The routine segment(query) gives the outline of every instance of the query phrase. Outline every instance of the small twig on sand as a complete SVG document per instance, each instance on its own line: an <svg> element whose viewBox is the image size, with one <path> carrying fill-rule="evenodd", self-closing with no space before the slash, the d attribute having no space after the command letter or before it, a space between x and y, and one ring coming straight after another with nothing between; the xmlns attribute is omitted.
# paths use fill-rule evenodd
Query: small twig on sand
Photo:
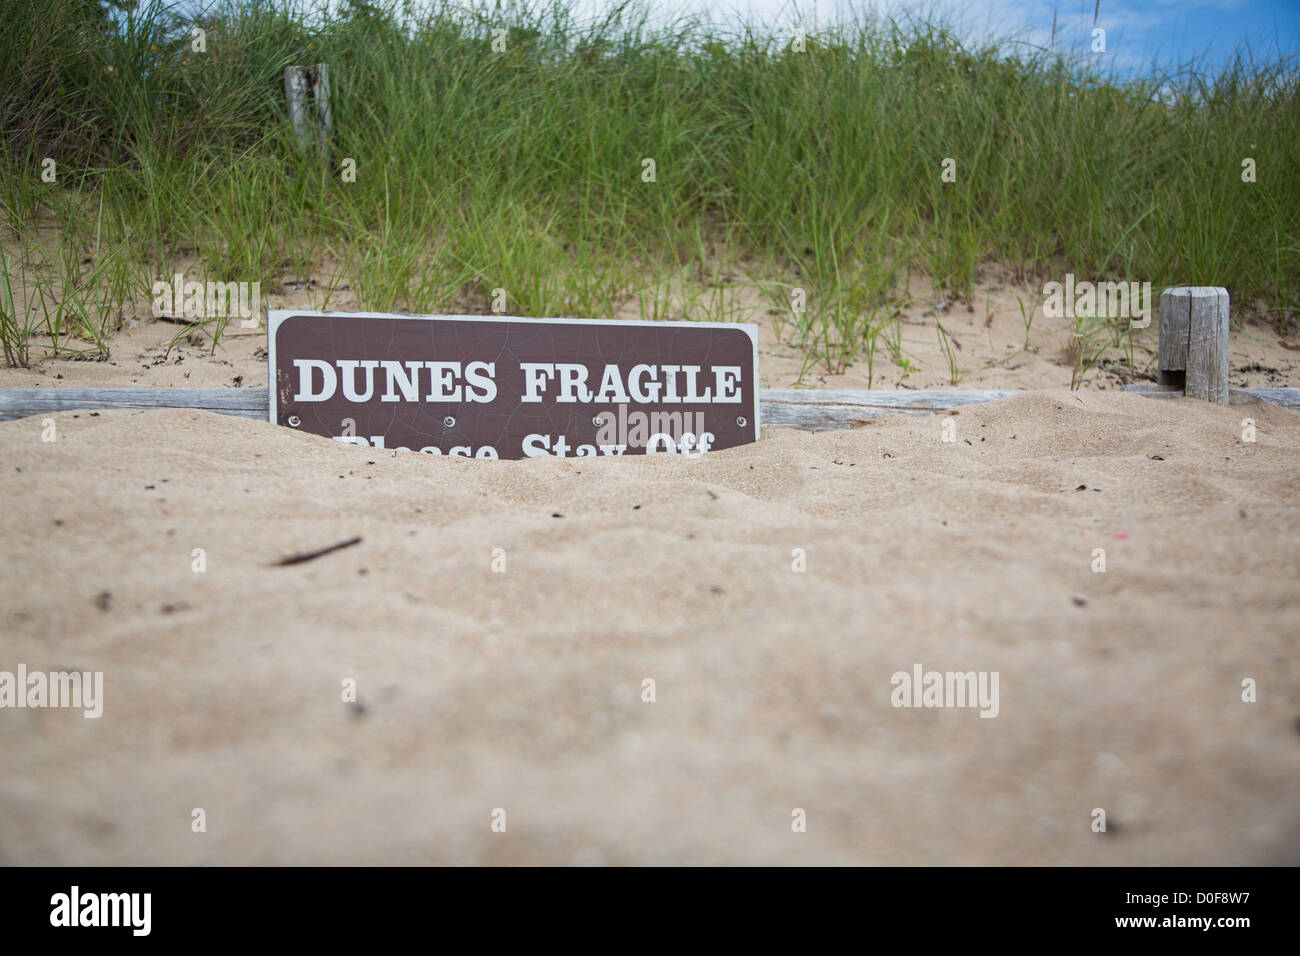
<svg viewBox="0 0 1300 956"><path fill-rule="evenodd" d="M358 536L314 551L295 554L284 558L276 562L274 566L287 566L307 562L339 550L352 546L361 542L362 538Z"/></svg>

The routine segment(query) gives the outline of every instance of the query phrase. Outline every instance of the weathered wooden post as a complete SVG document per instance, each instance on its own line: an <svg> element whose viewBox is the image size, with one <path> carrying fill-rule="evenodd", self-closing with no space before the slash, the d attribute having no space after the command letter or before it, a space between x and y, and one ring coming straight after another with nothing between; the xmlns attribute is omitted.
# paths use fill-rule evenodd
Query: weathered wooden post
<svg viewBox="0 0 1300 956"><path fill-rule="evenodd" d="M329 73L328 64L321 63L313 66L289 66L284 69L284 84L290 118L300 145L308 146L315 142L323 157L328 157L328 139L331 123Z"/></svg>
<svg viewBox="0 0 1300 956"><path fill-rule="evenodd" d="M1229 299L1227 290L1219 287L1177 287L1164 290L1161 295L1158 358L1158 381L1161 386L1184 389L1184 396L1225 405L1229 404Z"/></svg>

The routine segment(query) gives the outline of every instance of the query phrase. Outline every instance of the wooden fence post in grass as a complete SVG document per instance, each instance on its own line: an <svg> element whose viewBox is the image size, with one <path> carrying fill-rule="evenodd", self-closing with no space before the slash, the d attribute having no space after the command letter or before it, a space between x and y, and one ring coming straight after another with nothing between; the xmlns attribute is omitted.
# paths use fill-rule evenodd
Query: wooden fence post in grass
<svg viewBox="0 0 1300 956"><path fill-rule="evenodd" d="M1229 404L1229 299L1227 290L1219 287L1177 287L1164 290L1161 295L1158 358L1158 381L1161 386L1184 389L1185 396L1224 405Z"/></svg>
<svg viewBox="0 0 1300 956"><path fill-rule="evenodd" d="M329 73L328 64L321 63L313 66L289 66L284 69L284 84L290 118L299 144L305 147L315 144L323 157L328 157L328 140L331 124Z"/></svg>

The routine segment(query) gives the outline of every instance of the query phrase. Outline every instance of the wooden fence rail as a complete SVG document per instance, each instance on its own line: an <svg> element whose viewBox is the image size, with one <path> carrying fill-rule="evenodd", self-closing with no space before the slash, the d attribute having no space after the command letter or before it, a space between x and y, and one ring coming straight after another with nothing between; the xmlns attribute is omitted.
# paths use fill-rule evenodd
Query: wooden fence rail
<svg viewBox="0 0 1300 956"><path fill-rule="evenodd" d="M760 418L762 426L787 426L818 430L852 427L890 413L928 415L966 405L994 401L1020 393L1015 390L764 390L760 391ZM263 420L269 416L266 388L50 388L0 388L0 421L51 413L87 410L185 408ZM1233 405L1262 401L1300 408L1300 388L1230 389L1230 399ZM1184 395L1181 389L1155 385L1125 387L1130 391L1152 398L1175 398Z"/></svg>

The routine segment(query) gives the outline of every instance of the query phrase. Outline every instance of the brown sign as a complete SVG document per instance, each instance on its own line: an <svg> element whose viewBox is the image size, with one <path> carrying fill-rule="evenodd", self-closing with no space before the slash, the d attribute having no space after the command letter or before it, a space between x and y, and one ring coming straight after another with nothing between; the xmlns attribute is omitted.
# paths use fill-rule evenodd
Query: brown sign
<svg viewBox="0 0 1300 956"><path fill-rule="evenodd" d="M752 442L758 438L757 333L754 325L273 311L268 313L270 421L358 445L485 459L515 459L548 455L575 457L653 453L698 453Z"/></svg>

